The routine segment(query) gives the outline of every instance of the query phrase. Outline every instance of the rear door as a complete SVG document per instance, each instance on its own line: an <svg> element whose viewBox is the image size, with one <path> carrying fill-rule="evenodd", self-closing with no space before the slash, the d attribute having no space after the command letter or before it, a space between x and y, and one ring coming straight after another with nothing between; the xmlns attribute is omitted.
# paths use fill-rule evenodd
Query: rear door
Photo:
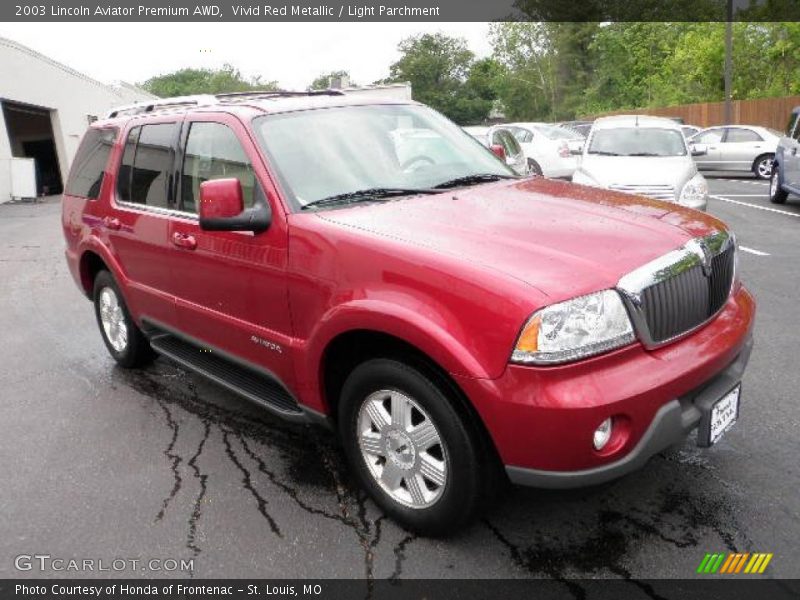
<svg viewBox="0 0 800 600"><path fill-rule="evenodd" d="M720 163L718 168L723 170L750 171L756 157L765 151L766 145L762 137L756 132L747 128L735 127L727 127L726 132L720 147Z"/></svg>
<svg viewBox="0 0 800 600"><path fill-rule="evenodd" d="M180 123L173 118L153 121L143 124L135 124L126 131L123 151L117 175L110 215L106 215L103 222L107 232L110 246L129 280L128 301L135 315L152 318L169 325L176 325L173 297L170 293L170 276L168 261L171 251L168 241L169 217L174 204L172 193L172 170Z"/></svg>
<svg viewBox="0 0 800 600"><path fill-rule="evenodd" d="M288 235L285 217L276 192L244 126L232 115L220 113L199 114L188 116L184 124L179 161L178 212L171 221L169 235L171 243L171 275L175 292L180 330L192 338L268 371L287 385L292 386L293 373L289 353L291 327L287 295L286 268L288 253ZM220 178L237 178L241 183L246 207L259 203L269 204L272 214L272 223L266 231L258 233L249 232L205 231L199 227L198 212L200 183Z"/></svg>

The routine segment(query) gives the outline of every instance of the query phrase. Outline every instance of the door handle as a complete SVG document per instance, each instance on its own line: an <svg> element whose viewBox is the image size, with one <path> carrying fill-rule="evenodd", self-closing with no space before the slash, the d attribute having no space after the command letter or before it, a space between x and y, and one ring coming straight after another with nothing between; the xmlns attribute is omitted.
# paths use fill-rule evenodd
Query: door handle
<svg viewBox="0 0 800 600"><path fill-rule="evenodd" d="M104 226L108 229L115 230L119 230L121 227L121 223L117 218L111 217L104 217L103 222Z"/></svg>
<svg viewBox="0 0 800 600"><path fill-rule="evenodd" d="M192 250L196 249L197 243L195 237L191 235L175 232L172 236L172 243L176 246L187 249Z"/></svg>

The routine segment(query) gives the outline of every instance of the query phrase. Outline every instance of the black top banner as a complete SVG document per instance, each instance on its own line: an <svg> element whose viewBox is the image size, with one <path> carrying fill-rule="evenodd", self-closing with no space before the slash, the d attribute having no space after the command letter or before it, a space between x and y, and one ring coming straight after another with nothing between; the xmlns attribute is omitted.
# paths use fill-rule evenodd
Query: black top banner
<svg viewBox="0 0 800 600"><path fill-rule="evenodd" d="M512 21L611 22L638 21L794 21L800 19L800 0L351 0L228 0L208 3L186 0L152 0L118 1L72 0L44 1L12 0L0 3L0 20L35 22L117 21L124 22L212 22L217 21L240 22L461 22Z"/></svg>

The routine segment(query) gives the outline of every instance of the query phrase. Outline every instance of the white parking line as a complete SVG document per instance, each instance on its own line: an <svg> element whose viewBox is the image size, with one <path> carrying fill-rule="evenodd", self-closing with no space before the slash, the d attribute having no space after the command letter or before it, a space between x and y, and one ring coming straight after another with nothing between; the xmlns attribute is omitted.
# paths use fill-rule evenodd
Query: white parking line
<svg viewBox="0 0 800 600"><path fill-rule="evenodd" d="M800 213L794 213L773 208L744 202L716 195L709 195L709 197L719 200L760 210L776 213L788 216L800 218Z"/></svg>
<svg viewBox="0 0 800 600"><path fill-rule="evenodd" d="M765 185L765 186L769 185L769 181L752 180L734 179L727 179L710 177L706 179L709 181L721 181L737 183L743 183L753 185Z"/></svg>
<svg viewBox="0 0 800 600"><path fill-rule="evenodd" d="M745 252L759 256L770 256L770 254L769 253L758 250L743 246L740 245L739 248L741 251Z"/></svg>

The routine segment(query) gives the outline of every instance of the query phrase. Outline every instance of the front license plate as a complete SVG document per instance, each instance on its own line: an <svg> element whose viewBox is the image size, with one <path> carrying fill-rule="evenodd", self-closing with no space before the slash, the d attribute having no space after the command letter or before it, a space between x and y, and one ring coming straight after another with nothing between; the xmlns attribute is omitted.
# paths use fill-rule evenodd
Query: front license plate
<svg viewBox="0 0 800 600"><path fill-rule="evenodd" d="M738 418L741 384L739 384L714 404L711 409L710 420L709 444L713 445L731 428Z"/></svg>

